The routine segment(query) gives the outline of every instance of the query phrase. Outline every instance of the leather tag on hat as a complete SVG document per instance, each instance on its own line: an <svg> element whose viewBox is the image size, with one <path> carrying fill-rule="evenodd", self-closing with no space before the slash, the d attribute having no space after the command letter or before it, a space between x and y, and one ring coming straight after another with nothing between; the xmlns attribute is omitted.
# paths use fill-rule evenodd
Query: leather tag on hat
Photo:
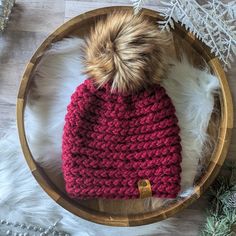
<svg viewBox="0 0 236 236"><path fill-rule="evenodd" d="M139 180L138 183L138 187L140 195L140 198L144 198L151 197L152 195L151 185L149 180L145 179L141 179L143 180Z"/></svg>

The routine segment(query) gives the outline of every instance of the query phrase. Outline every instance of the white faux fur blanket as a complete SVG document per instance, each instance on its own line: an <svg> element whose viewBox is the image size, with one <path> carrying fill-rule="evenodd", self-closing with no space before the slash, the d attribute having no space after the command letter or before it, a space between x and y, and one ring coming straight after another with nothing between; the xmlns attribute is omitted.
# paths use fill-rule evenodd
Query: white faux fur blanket
<svg viewBox="0 0 236 236"><path fill-rule="evenodd" d="M34 79L27 103L25 120L27 135L30 147L34 157L56 180L61 178L61 140L66 108L75 89L86 77L81 73L82 69L79 56L79 50L82 40L77 38L69 38L55 44L44 56L34 75ZM99 225L82 219L71 214L51 200L38 185L32 176L22 156L14 128L5 138L0 141L0 154L1 158L0 167L0 218L4 216L12 221L29 222L46 226L60 219L59 228L65 230L73 235L96 235L101 236L112 235L147 235L163 233L170 228L174 227L169 220L149 225L129 228L111 227ZM204 144L207 139L207 128L214 104L214 94L219 86L217 78L204 71L192 67L184 58L181 63L173 61L168 77L162 83L175 105L180 127L183 151L181 190L180 197L191 194L194 178L197 174L198 164L201 157Z"/></svg>

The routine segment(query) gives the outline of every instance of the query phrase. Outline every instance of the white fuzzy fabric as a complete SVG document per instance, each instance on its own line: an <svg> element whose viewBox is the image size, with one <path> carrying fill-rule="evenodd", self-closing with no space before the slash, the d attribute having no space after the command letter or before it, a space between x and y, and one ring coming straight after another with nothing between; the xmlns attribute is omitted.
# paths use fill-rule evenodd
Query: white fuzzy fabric
<svg viewBox="0 0 236 236"><path fill-rule="evenodd" d="M28 140L34 157L55 178L61 178L61 140L66 108L75 89L86 77L81 74L82 70L78 51L82 40L75 38L70 38L57 43L52 48L43 58L35 73L34 80L27 105L25 121ZM110 235L157 235L170 235L165 233L179 228L172 219L149 225L129 228L112 227L99 225L82 219L73 215L65 210L48 197L38 185L32 176L22 156L14 127L5 138L0 141L0 155L1 159L0 166L0 217L6 217L12 221L19 221L34 222L46 226L61 218L59 228L78 236L93 235L103 236ZM163 81L163 85L172 99L175 106L180 125L183 151L182 172L182 186L181 197L192 193L193 180L197 172L198 162L202 155L202 149L207 137L206 131L214 103L213 94L219 86L218 80L208 73L194 68L185 60L181 63L174 61L167 79Z"/></svg>
<svg viewBox="0 0 236 236"><path fill-rule="evenodd" d="M191 186L193 185L194 179L197 173L199 161L204 156L203 150L205 144L209 144L208 141L207 129L210 117L213 110L214 102L214 94L219 87L219 83L216 77L211 75L206 71L202 71L191 66L184 55L182 62L173 62L174 66L170 71L167 79L163 81L163 85L169 95L172 99L176 109L176 114L179 121L182 150L182 156L183 160L181 165L182 169L181 178L181 196L186 196L190 194Z"/></svg>

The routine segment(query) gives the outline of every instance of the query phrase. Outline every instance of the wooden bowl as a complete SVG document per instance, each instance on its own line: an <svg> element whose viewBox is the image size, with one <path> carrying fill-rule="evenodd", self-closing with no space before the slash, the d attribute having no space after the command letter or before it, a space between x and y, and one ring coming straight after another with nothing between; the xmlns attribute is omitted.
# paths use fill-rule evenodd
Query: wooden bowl
<svg viewBox="0 0 236 236"><path fill-rule="evenodd" d="M145 199L129 200L105 200L101 199L77 201L70 199L65 193L64 189L59 187L50 177L42 167L34 160L27 141L24 125L24 112L33 72L35 68L40 61L45 51L49 48L51 44L64 38L71 35L76 35L82 37L88 33L91 26L100 18L114 10L119 10L126 11L132 9L129 7L109 7L91 11L77 16L61 26L44 41L34 54L27 66L21 82L17 99L17 121L20 140L25 158L33 175L48 195L64 208L78 216L97 223L116 226L136 226L151 223L165 219L173 215L189 205L194 201L198 199L215 178L219 171L225 159L230 141L231 132L233 125L233 111L231 95L226 77L218 59L210 53L209 48L178 24L175 24L175 29L171 33L173 37L173 47L169 49L172 56L179 58L183 50L188 56L194 66L208 65L212 73L216 75L220 81L219 110L220 108L219 125L212 128L209 124L209 130L214 130L210 134L216 141L215 147L212 153L205 171L197 181L194 187L194 192L191 196L173 201L167 205L160 205L157 207L151 204L156 200L149 198L149 205ZM144 9L143 13L155 21L163 19L155 11Z"/></svg>

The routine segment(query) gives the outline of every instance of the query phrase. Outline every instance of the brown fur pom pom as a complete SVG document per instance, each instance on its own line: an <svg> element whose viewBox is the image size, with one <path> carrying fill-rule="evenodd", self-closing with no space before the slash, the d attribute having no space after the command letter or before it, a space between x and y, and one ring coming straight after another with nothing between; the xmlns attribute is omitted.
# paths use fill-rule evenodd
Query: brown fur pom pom
<svg viewBox="0 0 236 236"><path fill-rule="evenodd" d="M145 89L156 83L158 83L165 73L167 66L165 59L163 46L167 44L167 38L158 29L157 25L142 15L137 16L128 11L126 12L115 12L107 16L106 20L100 20L91 31L89 37L85 40L84 55L84 61L87 74L94 79L96 84L100 87L107 83L110 83L112 91L125 92L135 92L141 89L145 88Z"/></svg>

